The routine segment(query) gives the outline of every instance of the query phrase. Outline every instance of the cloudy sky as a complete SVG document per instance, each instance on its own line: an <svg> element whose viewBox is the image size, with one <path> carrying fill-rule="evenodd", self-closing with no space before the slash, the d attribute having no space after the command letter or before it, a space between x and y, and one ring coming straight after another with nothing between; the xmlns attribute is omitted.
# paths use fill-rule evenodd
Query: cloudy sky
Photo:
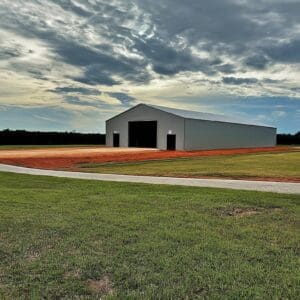
<svg viewBox="0 0 300 300"><path fill-rule="evenodd" d="M104 120L121 111L141 102L195 110L233 115L278 127L278 132L296 132L300 127L300 0L158 0L0 0L0 128L39 130L73 130L85 132L104 132Z"/></svg>

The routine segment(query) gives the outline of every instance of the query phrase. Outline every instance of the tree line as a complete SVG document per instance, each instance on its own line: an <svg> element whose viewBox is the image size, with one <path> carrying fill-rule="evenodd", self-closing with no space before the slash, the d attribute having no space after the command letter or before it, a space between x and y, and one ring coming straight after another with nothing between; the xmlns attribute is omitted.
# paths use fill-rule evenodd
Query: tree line
<svg viewBox="0 0 300 300"><path fill-rule="evenodd" d="M0 145L53 145L88 144L94 144L105 145L105 134L88 133L66 132L44 132L36 131L16 130L12 130L6 129L1 131L0 132ZM300 131L295 134L277 134L277 144L288 145L300 145Z"/></svg>
<svg viewBox="0 0 300 300"><path fill-rule="evenodd" d="M300 145L300 131L294 134L277 134L277 144L288 145Z"/></svg>
<svg viewBox="0 0 300 300"><path fill-rule="evenodd" d="M0 145L60 145L83 144L94 144L105 145L105 134L88 133L66 132L43 132L37 131L15 130L11 130L8 129L0 131Z"/></svg>

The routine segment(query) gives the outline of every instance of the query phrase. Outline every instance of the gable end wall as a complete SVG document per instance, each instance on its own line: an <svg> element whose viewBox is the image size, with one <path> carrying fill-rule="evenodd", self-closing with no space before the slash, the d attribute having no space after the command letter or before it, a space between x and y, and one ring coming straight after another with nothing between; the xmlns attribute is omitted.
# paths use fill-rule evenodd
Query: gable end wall
<svg viewBox="0 0 300 300"><path fill-rule="evenodd" d="M125 112L117 116L106 121L106 145L112 148L113 144L113 135L114 131L120 133L120 147L128 147L128 121L157 121L157 148L164 150L166 149L166 142L168 131L172 129L172 133L176 134L176 150L184 150L184 118L170 114L145 105L138 105L132 109Z"/></svg>

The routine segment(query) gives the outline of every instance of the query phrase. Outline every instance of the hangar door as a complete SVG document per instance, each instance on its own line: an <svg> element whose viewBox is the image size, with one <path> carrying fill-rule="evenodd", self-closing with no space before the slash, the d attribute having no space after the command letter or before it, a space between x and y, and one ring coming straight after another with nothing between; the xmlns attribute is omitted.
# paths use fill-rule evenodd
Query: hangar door
<svg viewBox="0 0 300 300"><path fill-rule="evenodd" d="M137 147L152 148L156 148L157 146L157 121L132 121L134 122L129 122L129 147Z"/></svg>

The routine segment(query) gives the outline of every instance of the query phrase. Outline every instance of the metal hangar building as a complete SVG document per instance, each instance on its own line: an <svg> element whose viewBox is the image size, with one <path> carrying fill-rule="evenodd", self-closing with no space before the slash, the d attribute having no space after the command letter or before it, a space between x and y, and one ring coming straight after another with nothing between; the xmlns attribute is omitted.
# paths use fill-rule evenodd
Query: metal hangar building
<svg viewBox="0 0 300 300"><path fill-rule="evenodd" d="M113 117L106 121L106 145L112 147L131 147L154 148L165 150L197 150L220 149L246 148L259 147L271 147L276 145L276 128L269 126L246 121L233 117L200 112L176 109L160 106L144 104L139 104Z"/></svg>

